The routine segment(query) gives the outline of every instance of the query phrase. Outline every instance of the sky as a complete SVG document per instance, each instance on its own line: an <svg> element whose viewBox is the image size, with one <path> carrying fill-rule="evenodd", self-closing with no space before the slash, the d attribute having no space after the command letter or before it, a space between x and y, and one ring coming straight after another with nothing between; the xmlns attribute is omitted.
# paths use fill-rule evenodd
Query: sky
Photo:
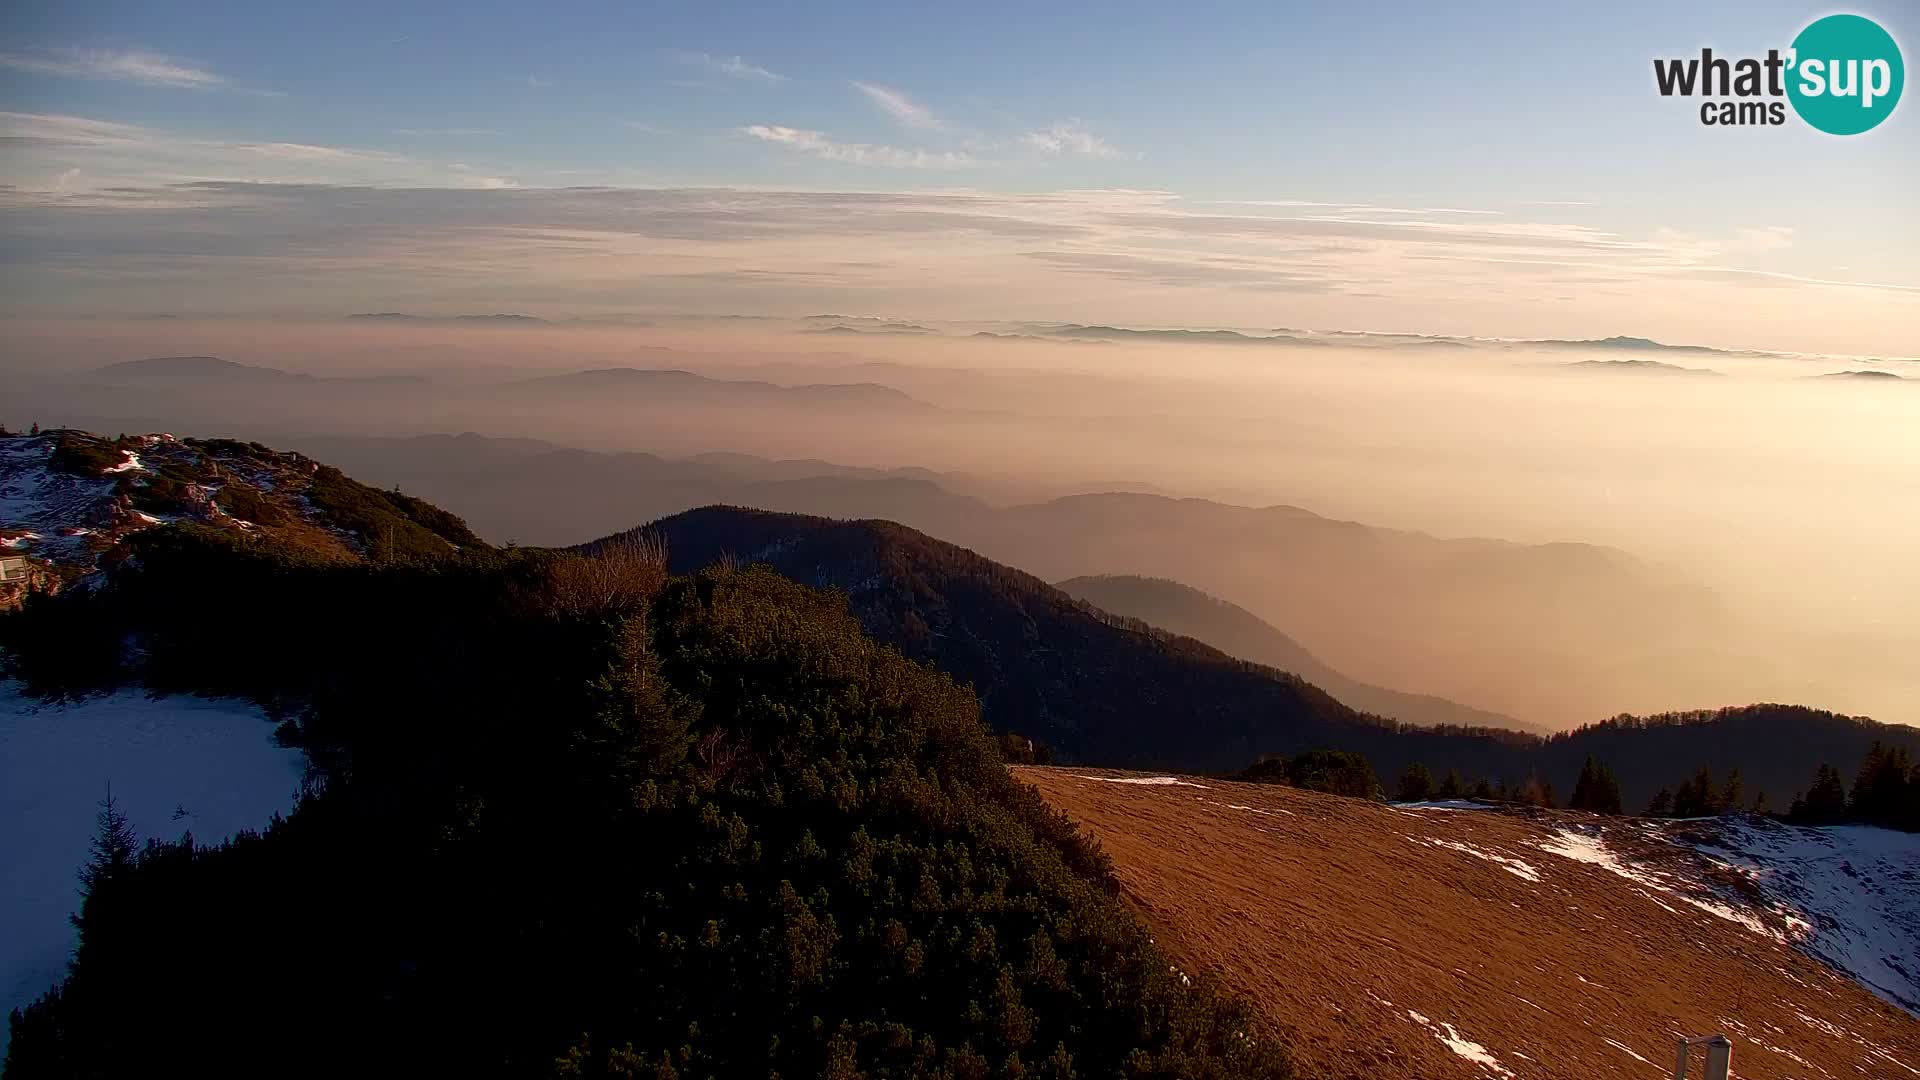
<svg viewBox="0 0 1920 1080"><path fill-rule="evenodd" d="M1051 320L1169 326L1297 327L1536 337L1644 336L1709 345L1873 355L1920 355L1920 104L1904 104L1870 134L1834 138L1804 126L1704 128L1694 102L1656 94L1651 60L1699 54L1763 55L1830 8L1774 0L1565 6L1512 3L905 5L531 4L27 3L0 10L0 314L22 319L167 315L301 319L372 310L600 315L864 313L930 320ZM1861 9L1909 47L1920 39L1920 4L1882 0Z"/></svg>

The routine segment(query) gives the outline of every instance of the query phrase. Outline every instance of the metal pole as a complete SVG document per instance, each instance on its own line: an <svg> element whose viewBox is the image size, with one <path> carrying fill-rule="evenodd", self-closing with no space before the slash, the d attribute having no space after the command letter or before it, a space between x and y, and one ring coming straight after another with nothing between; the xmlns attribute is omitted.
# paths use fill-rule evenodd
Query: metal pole
<svg viewBox="0 0 1920 1080"><path fill-rule="evenodd" d="M1706 1043L1706 1080L1728 1080L1730 1073L1732 1044L1725 1036L1716 1036Z"/></svg>

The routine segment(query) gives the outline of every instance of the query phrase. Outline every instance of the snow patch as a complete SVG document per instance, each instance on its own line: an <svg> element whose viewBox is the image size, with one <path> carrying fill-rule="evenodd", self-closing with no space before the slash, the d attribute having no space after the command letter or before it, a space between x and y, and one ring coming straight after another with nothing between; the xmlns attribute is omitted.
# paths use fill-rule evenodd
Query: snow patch
<svg viewBox="0 0 1920 1080"><path fill-rule="evenodd" d="M1486 1047L1461 1035L1453 1025L1443 1022L1438 1024L1414 1010L1408 1008L1407 1013L1411 1019L1425 1028L1459 1057L1472 1062L1491 1074L1511 1080L1515 1075L1499 1062L1498 1057Z"/></svg>
<svg viewBox="0 0 1920 1080"><path fill-rule="evenodd" d="M1152 786L1184 786L1205 789L1209 786L1169 776L1151 777L1110 777L1077 775L1078 779L1124 784Z"/></svg>
<svg viewBox="0 0 1920 1080"><path fill-rule="evenodd" d="M274 813L291 808L305 765L301 754L273 744L271 724L260 709L242 702L181 697L151 700L140 691L124 691L65 707L40 706L11 682L0 681L0 868L0 1013L27 1004L62 978L74 938L67 916L79 907L77 871L86 860L100 802L109 788L142 838L177 839L190 829L197 843L216 844L237 832L264 827ZM0 1028L0 1052L4 1052L5 1030Z"/></svg>
<svg viewBox="0 0 1920 1080"><path fill-rule="evenodd" d="M1860 825L1817 827L1787 826L1755 818L1716 822L1704 836L1689 838L1695 848L1746 876L1770 905L1788 915L1789 937L1800 950L1851 977L1885 1000L1920 1016L1920 835Z"/></svg>
<svg viewBox="0 0 1920 1080"><path fill-rule="evenodd" d="M1613 1039L1603 1037L1602 1042L1617 1049L1638 1061L1651 1065L1653 1063L1626 1045Z"/></svg>
<svg viewBox="0 0 1920 1080"><path fill-rule="evenodd" d="M1732 922L1757 935L1784 942L1785 935L1771 928L1750 910L1707 896L1697 895L1677 888L1667 875L1650 869L1631 866L1618 858L1599 836L1556 828L1553 839L1537 844L1541 850L1572 860L1590 864L1647 888L1663 893L1717 917Z"/></svg>
<svg viewBox="0 0 1920 1080"><path fill-rule="evenodd" d="M1504 870L1530 882L1537 882L1541 880L1538 869L1523 860L1462 842L1426 837L1414 841L1455 851L1497 864Z"/></svg>

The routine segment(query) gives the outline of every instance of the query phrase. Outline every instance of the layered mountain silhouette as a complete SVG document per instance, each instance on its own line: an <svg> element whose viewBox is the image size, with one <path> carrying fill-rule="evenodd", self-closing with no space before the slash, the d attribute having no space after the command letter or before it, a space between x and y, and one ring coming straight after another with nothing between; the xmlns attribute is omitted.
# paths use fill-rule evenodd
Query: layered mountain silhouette
<svg viewBox="0 0 1920 1080"><path fill-rule="evenodd" d="M1613 548L1577 543L1522 544L1488 539L1451 539L1332 518L1290 505L1255 507L1146 493L1106 491L1007 505L984 488L948 474L734 457L739 467L716 467L716 459L563 450L504 454L475 438L468 458L409 440L301 439L297 448L385 484L449 505L494 540L561 546L701 505L724 504L832 517L890 519L1053 581L1091 574L1128 574L1173 579L1234 602L1306 644L1321 662L1361 683L1420 691L1541 726L1564 727L1634 706L1725 701L1715 673L1739 669L1732 625L1715 595Z"/></svg>
<svg viewBox="0 0 1920 1080"><path fill-rule="evenodd" d="M804 585L841 589L868 634L973 686L990 725L1040 740L1069 759L1110 765L1214 771L1233 768L1264 754L1328 745L1380 747L1396 739L1392 722L1358 713L1296 675L1238 660L1206 645L1104 612L1032 576L892 522L831 519L711 506L675 515L640 530L664 539L673 572L686 572L720 561L763 562ZM1498 751L1501 735L1456 737L1464 761L1470 747Z"/></svg>
<svg viewBox="0 0 1920 1080"><path fill-rule="evenodd" d="M94 376L115 382L225 384L238 386L290 382L315 383L416 383L424 381L406 376L322 377L265 366L246 364L206 355L191 355L148 358L114 363L95 369Z"/></svg>
<svg viewBox="0 0 1920 1080"><path fill-rule="evenodd" d="M684 370L621 367L589 370L523 380L501 388L502 392L515 397L532 395L551 400L589 394L598 403L629 398L648 404L703 404L756 405L929 407L896 389L873 383L782 385L763 381L715 379Z"/></svg>
<svg viewBox="0 0 1920 1080"><path fill-rule="evenodd" d="M653 534L666 543L673 570L683 572L716 562L763 563L803 584L841 589L867 634L974 687L989 725L1043 741L1071 762L1222 773L1265 755L1338 748L1365 753L1389 779L1411 764L1519 785L1535 775L1566 794L1589 753L1611 765L1630 805L1643 807L1658 789L1681 783L1699 766L1741 770L1748 795L1765 791L1777 804L1807 786L1818 762L1857 762L1876 739L1920 751L1920 730L1796 706L1767 704L1647 717L1620 716L1548 738L1500 729L1418 727L1358 711L1300 675L1235 657L1192 638L1103 610L1020 570L889 521L845 521L732 507L706 507L668 517L622 535Z"/></svg>
<svg viewBox="0 0 1920 1080"><path fill-rule="evenodd" d="M1639 359L1590 360L1573 361L1563 366L1568 369L1585 372L1613 372L1670 375L1699 375L1718 376L1723 373L1709 369L1687 367L1659 361Z"/></svg>
<svg viewBox="0 0 1920 1080"><path fill-rule="evenodd" d="M1467 706L1432 695L1409 693L1371 685L1348 677L1325 664L1294 639L1242 607L1171 580L1127 575L1094 575L1074 578L1057 583L1059 588L1106 611L1196 639L1233 656L1300 675L1356 709L1417 725L1449 725L1525 729L1531 726L1512 717Z"/></svg>

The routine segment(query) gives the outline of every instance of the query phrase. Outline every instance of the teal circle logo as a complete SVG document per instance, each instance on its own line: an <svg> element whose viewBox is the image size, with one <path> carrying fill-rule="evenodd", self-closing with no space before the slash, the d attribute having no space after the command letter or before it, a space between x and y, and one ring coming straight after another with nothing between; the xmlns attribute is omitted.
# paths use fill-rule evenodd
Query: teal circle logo
<svg viewBox="0 0 1920 1080"><path fill-rule="evenodd" d="M1899 101L1904 83L1904 66L1899 48L1890 34L1874 21L1858 15L1836 13L1809 24L1794 40L1787 93L1794 110L1812 127L1833 135L1860 134L1882 123Z"/></svg>

